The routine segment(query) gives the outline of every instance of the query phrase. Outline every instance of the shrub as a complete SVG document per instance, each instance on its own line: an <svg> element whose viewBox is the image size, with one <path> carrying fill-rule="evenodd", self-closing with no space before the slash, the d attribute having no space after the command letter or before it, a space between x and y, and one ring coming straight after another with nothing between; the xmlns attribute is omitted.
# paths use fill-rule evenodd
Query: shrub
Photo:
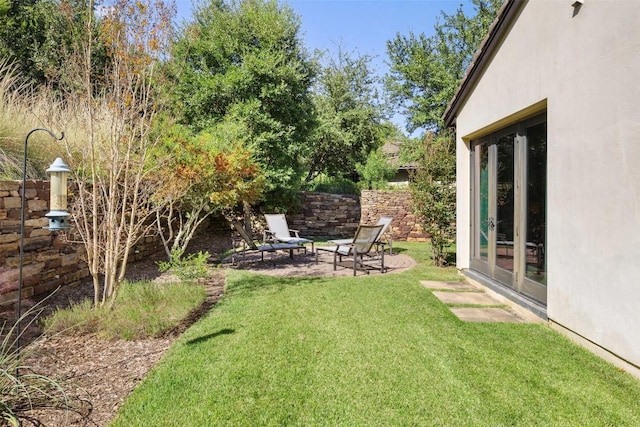
<svg viewBox="0 0 640 427"><path fill-rule="evenodd" d="M162 261L158 262L160 272L164 272L169 271L175 274L179 278L184 281L193 281L207 276L209 270L207 264L209 253L201 251L196 254L191 254L184 257L184 251L180 248L174 248L171 252L170 261Z"/></svg>
<svg viewBox="0 0 640 427"><path fill-rule="evenodd" d="M309 182L304 184L303 190L308 191L335 194L349 194L358 195L360 192L357 184L349 179L337 177L331 177L324 175L322 175Z"/></svg>
<svg viewBox="0 0 640 427"><path fill-rule="evenodd" d="M419 219L424 230L430 235L432 247L432 258L436 266L444 266L447 262L447 254L446 249L453 243L455 235L456 195L456 175L455 142L453 136L450 132L446 131L435 137L429 133L424 139L423 155L411 186L414 210Z"/></svg>

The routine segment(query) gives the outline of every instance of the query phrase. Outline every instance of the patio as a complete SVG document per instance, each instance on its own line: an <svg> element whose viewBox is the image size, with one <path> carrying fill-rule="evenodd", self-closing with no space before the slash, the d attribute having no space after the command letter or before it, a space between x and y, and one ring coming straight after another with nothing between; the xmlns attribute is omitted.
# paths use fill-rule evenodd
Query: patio
<svg viewBox="0 0 640 427"><path fill-rule="evenodd" d="M353 275L351 258L345 256L336 270L333 270L333 254L319 250L318 261L316 265L316 255L310 252L294 252L291 258L288 251L268 252L264 254L264 261L260 252L250 251L244 255L236 255L237 266L231 266L232 261L230 256L223 260L223 264L239 269L272 276L291 277L345 277ZM384 259L386 272L382 274L395 274L403 272L415 266L416 262L410 257L401 253L390 255L386 253ZM370 269L368 274L363 270L357 270L357 277L365 277L369 275L380 275L380 270Z"/></svg>

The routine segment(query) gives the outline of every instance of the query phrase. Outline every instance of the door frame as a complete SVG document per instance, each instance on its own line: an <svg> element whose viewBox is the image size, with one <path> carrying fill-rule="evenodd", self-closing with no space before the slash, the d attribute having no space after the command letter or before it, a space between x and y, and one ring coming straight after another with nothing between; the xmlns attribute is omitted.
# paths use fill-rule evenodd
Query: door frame
<svg viewBox="0 0 640 427"><path fill-rule="evenodd" d="M526 235L527 213L527 172L528 148L527 129L547 121L545 112L500 129L490 134L471 141L470 146L471 184L470 259L470 267L519 293L532 298L546 305L547 297L547 286L526 277L526 264L527 248ZM497 266L497 233L495 229L495 220L497 212L497 172L498 154L497 143L498 139L510 134L514 134L513 143L514 198L513 227L513 271L505 270ZM481 201L480 184L480 146L486 146L488 180L487 191L487 214L489 223L486 227L488 243L486 259L481 258L480 243L482 228L480 221Z"/></svg>

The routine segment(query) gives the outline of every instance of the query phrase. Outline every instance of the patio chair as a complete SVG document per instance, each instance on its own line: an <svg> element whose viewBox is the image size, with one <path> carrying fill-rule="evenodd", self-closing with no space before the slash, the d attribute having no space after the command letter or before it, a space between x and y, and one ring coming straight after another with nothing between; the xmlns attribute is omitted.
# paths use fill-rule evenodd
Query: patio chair
<svg viewBox="0 0 640 427"><path fill-rule="evenodd" d="M275 239L280 242L292 244L297 244L302 246L311 242L311 252L314 253L314 241L309 239L303 238L299 236L299 231L294 229L290 229L284 214L264 214L269 230L265 230L264 240Z"/></svg>
<svg viewBox="0 0 640 427"><path fill-rule="evenodd" d="M378 269L383 273L385 272L384 259L384 250L379 251L376 247L376 242L384 226L382 225L360 225L357 230L353 239L346 243L339 243L335 246L327 247L318 247L316 251L316 265L318 262L318 251L325 251L333 253L333 264L334 270L336 270L338 261L342 262L342 256L353 256L353 275L355 276L359 266L369 274L369 268ZM376 264L369 263L365 263L364 259L365 257L376 262Z"/></svg>
<svg viewBox="0 0 640 427"><path fill-rule="evenodd" d="M376 242L377 245L381 246L387 244L389 245L389 255L393 255L392 250L392 245L393 241L391 232L387 233L386 232L394 218L382 216L379 219L376 225L383 225L382 229ZM351 243L353 239L338 239L334 240L330 240L329 242L335 244L342 245L346 244Z"/></svg>
<svg viewBox="0 0 640 427"><path fill-rule="evenodd" d="M271 241L257 242L252 238L239 221L232 221L231 224L240 237L240 239L232 239L233 251L231 257L233 265L236 265L236 256L239 252L242 256L242 260L244 263L246 251L259 251L261 255L261 261L264 261L264 252L269 252L274 253L278 250L282 250L289 251L290 258L293 259L293 251L302 249L306 254L306 247L295 243L283 243L275 241Z"/></svg>

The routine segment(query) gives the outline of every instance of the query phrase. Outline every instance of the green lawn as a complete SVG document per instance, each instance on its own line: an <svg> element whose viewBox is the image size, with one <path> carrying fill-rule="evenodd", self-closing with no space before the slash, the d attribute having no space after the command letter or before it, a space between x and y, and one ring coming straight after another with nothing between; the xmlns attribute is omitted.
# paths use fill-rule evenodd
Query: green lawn
<svg viewBox="0 0 640 427"><path fill-rule="evenodd" d="M311 279L288 279L267 277L239 271L229 271L227 294L218 306L185 333L127 401L113 424L117 426L404 426L593 426L640 426L640 382L575 345L542 324L474 324L461 322L418 281L457 279L456 270L437 270L422 261L426 258L425 244L396 244L420 261L418 267L402 274L351 278Z"/></svg>

